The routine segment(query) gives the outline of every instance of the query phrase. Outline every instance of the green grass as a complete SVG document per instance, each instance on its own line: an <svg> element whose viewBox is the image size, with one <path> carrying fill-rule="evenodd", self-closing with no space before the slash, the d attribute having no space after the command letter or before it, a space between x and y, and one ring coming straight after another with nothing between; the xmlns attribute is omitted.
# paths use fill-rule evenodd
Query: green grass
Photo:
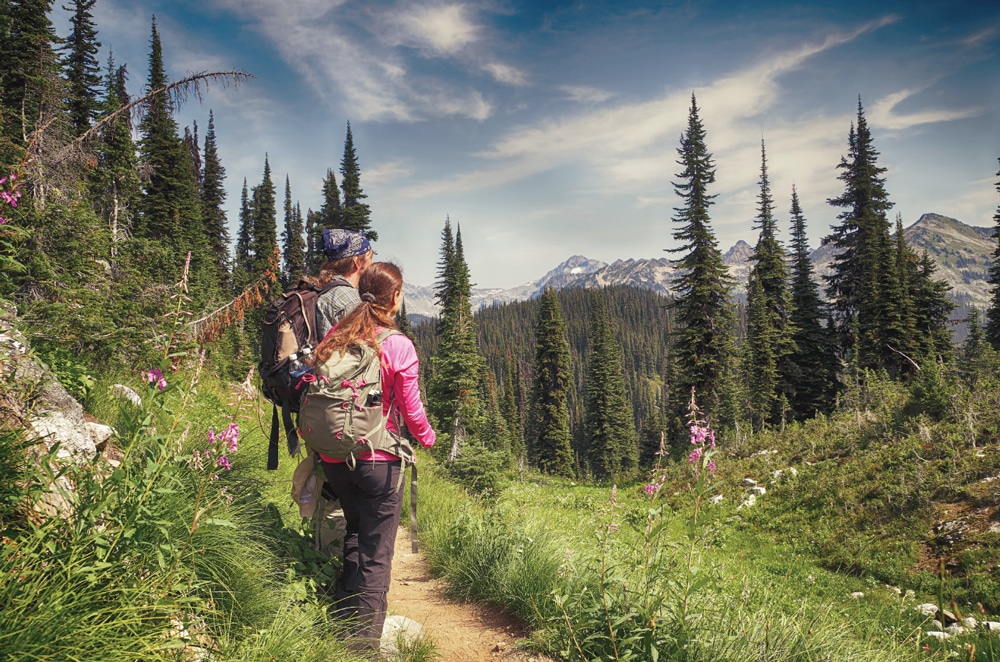
<svg viewBox="0 0 1000 662"><path fill-rule="evenodd" d="M111 380L100 380L88 390L89 409L119 432L113 443L123 456L119 467L107 466L56 469L52 463L3 462L0 483L5 486L1 524L5 541L0 559L0 660L178 660L195 654L194 647L205 649L217 660L353 660L340 643L310 576L295 571L297 559L285 543L301 521L289 506L288 481L295 462L286 460L277 474L265 475L266 437L256 423L257 408L244 406L237 415L241 430L239 450L231 454L232 472L216 466L214 456L194 464L193 456L209 447L207 431L225 429L235 411L233 387L205 378L191 391L189 372L168 375L172 388L160 393L135 385L146 401L141 409L106 393ZM49 474L60 471L77 486L68 494L72 512L68 517L42 518L27 513ZM23 449L25 443L15 431L0 435L5 450Z"/></svg>
<svg viewBox="0 0 1000 662"><path fill-rule="evenodd" d="M962 659L995 660L1000 637L979 632L938 643L923 633L932 627L912 606L942 600L967 616L1000 611L997 536L981 523L953 545L944 545L932 531L935 523L963 512L997 513L997 484L982 480L1000 474L1000 411L996 404L997 383L967 387L953 380L945 408L931 417L922 408L928 393L875 379L850 393L838 415L736 439L723 437L714 490L724 501L701 511L711 520L696 558L702 578L688 608L679 609L684 593L686 530L691 514L691 479L686 462L667 466L666 508L654 518L662 530L659 561L643 571L644 531L650 504L641 495L642 483L619 486L613 517L610 513L611 489L532 475L484 501L465 496L438 471L425 471L421 519L433 565L460 598L485 600L525 619L535 630L536 646L567 659L650 659L652 641L665 659L918 660L957 652ZM750 509L737 508L746 494L741 481L749 476L767 485L769 491ZM795 467L799 475L773 479L773 471ZM648 594L656 594L656 619L644 606ZM936 572L938 558L947 560L943 577Z"/></svg>

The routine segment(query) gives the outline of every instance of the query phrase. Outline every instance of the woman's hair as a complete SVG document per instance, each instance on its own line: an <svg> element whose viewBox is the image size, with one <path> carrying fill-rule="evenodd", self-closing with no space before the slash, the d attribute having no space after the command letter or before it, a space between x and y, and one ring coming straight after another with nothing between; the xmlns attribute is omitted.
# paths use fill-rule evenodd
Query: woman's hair
<svg viewBox="0 0 1000 662"><path fill-rule="evenodd" d="M355 268L355 258L358 256L352 256L328 261L322 264L318 276L304 278L302 279L313 284L318 287L322 287L329 283L335 276L343 276L345 277L354 272Z"/></svg>
<svg viewBox="0 0 1000 662"><path fill-rule="evenodd" d="M391 312L393 297L397 291L401 291L403 283L401 270L395 264L387 262L375 262L361 273L358 290L362 302L339 321L334 330L318 346L314 352L314 360L317 365L326 362L335 351L346 352L347 348L356 343L366 342L380 352L376 337L376 328L396 328L394 317Z"/></svg>

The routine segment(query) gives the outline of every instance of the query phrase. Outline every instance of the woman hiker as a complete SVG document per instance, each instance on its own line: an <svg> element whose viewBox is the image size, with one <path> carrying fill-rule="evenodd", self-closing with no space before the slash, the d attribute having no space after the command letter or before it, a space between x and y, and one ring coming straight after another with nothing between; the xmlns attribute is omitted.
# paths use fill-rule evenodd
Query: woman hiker
<svg viewBox="0 0 1000 662"><path fill-rule="evenodd" d="M400 520L402 500L401 459L383 450L359 453L356 464L320 455L326 480L340 498L347 524L343 572L335 587L335 598L342 613L352 617L353 635L361 648L378 649L385 618L395 539ZM418 361L412 340L400 333L389 335L379 344L375 336L384 329L395 329L394 318L402 303L402 273L393 263L375 262L360 275L357 289L362 303L341 318L314 351L316 366L326 363L335 352L345 352L352 344L368 343L381 355L382 405L390 432L399 434L396 424L397 413L411 433L424 448L432 447L437 437L428 421L420 398Z"/></svg>

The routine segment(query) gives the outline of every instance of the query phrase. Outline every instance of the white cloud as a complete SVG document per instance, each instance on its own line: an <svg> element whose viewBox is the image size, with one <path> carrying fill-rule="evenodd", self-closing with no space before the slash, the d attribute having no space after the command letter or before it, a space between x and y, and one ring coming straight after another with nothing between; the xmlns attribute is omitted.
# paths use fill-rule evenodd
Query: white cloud
<svg viewBox="0 0 1000 662"><path fill-rule="evenodd" d="M571 101L587 104L595 104L604 102L613 97L614 93L598 88L585 85L562 85L557 88L566 94Z"/></svg>
<svg viewBox="0 0 1000 662"><path fill-rule="evenodd" d="M928 110L902 115L895 112L895 106L924 90L920 89L915 90L906 89L890 94L877 101L868 112L867 116L871 125L891 130L901 130L921 125L967 118L976 116L982 113L983 109L975 107L955 110Z"/></svg>
<svg viewBox="0 0 1000 662"><path fill-rule="evenodd" d="M454 56L477 40L480 28L468 19L466 6L459 4L437 5L421 5L413 3L409 3L401 5L401 11L395 11L386 15L388 25L394 27L384 37L393 45L402 45L420 48L429 56Z"/></svg>
<svg viewBox="0 0 1000 662"><path fill-rule="evenodd" d="M393 184L399 180L408 178L414 173L414 168L412 164L408 162L400 160L395 160L380 164L366 170L364 174L364 178L366 185L372 185Z"/></svg>
<svg viewBox="0 0 1000 662"><path fill-rule="evenodd" d="M498 62L489 62L483 66L483 69L493 77L498 82L506 85L517 86L523 86L527 84L527 77L525 73L514 67Z"/></svg>
<svg viewBox="0 0 1000 662"><path fill-rule="evenodd" d="M414 122L429 117L456 116L482 120L492 115L492 106L479 91L437 78L415 76L398 46L416 47L425 55L442 56L456 55L475 41L479 28L468 19L466 7L460 4L438 5L403 4L391 8L321 0L281 3L265 0L213 0L217 7L232 11L250 20L252 26L268 40L287 64L301 75L319 97L342 106L351 117L359 120Z"/></svg>

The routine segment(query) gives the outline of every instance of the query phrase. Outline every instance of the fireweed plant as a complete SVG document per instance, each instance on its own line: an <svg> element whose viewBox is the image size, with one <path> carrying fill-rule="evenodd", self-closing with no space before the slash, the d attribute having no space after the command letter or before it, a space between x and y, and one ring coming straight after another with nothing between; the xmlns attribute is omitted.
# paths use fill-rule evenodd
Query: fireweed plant
<svg viewBox="0 0 1000 662"><path fill-rule="evenodd" d="M567 580L563 590L553 593L564 634L560 652L565 659L593 660L622 660L697 659L691 652L700 646L705 610L711 609L711 591L706 591L715 577L714 571L703 569L702 554L715 537L716 529L702 510L712 486L716 453L715 434L704 419L693 390L689 407L690 452L687 459L691 480L689 490L691 509L682 542L676 542L666 532L673 519L665 498L668 491L667 477L662 462L666 455L662 441L656 464L642 490L647 506L645 516L639 525L643 527L639 550L618 549L621 545L617 535L620 517L616 486L612 488L610 504L604 512L605 522L595 533L599 544L599 557L590 573L576 573L571 565L564 568Z"/></svg>

